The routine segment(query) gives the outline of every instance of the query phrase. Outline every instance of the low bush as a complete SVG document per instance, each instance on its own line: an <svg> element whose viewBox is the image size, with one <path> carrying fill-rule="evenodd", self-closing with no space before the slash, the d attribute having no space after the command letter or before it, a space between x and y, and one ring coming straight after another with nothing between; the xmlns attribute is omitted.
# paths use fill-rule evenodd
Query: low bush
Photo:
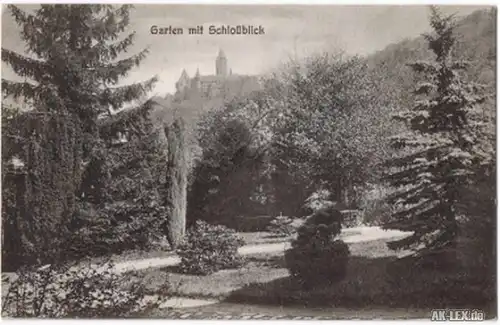
<svg viewBox="0 0 500 325"><path fill-rule="evenodd" d="M292 219L286 216L279 216L270 222L270 224L267 228L267 230L277 237L286 237L290 236L295 232L295 228L292 223L294 223Z"/></svg>
<svg viewBox="0 0 500 325"><path fill-rule="evenodd" d="M23 269L18 272L16 278L9 284L9 288L2 302L2 317L39 318L106 318L127 317L141 315L150 310L158 307L162 300L166 298L167 284L163 285L160 295L146 297L145 287L139 282L131 282L114 271L112 262L93 266L57 266L53 265L37 269Z"/></svg>
<svg viewBox="0 0 500 325"><path fill-rule="evenodd" d="M202 275L210 274L223 269L234 268L241 266L243 262L243 258L238 254L238 248L244 245L244 241L237 236L234 230L221 225L211 225L198 219L193 227L188 230L184 240L178 248L177 253L181 259L180 268L184 273Z"/></svg>
<svg viewBox="0 0 500 325"><path fill-rule="evenodd" d="M348 260L350 254L348 246L342 241L336 239L341 230L342 215L338 210L331 208L327 208L319 211L309 218L298 230L298 236L292 243L292 249L285 251L285 259L288 270L289 269L292 279L298 282L306 289L319 285L339 281L345 277Z"/></svg>

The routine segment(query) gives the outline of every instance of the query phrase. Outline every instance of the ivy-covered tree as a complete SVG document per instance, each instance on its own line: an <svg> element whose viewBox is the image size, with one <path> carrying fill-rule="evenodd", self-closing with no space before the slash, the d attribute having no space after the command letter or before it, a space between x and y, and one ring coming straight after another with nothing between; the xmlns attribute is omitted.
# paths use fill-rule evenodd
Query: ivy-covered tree
<svg viewBox="0 0 500 325"><path fill-rule="evenodd" d="M25 81L18 81L2 79L2 95L23 99L33 108L28 112L24 112L14 121L2 130L2 135L12 141L9 147L23 148L16 153L27 169L24 178L26 189L23 199L16 198L16 207L22 211L16 218L27 223L7 235L32 237L22 244L22 250L39 261L44 260L43 256L57 259L58 254L52 253L60 250L58 238L65 237L72 216L76 208L76 194L84 168L88 165L96 149L102 142L99 133L99 119L108 118L125 103L139 98L153 87L156 77L143 82L122 86L118 85L119 80L142 61L148 52L147 48L127 58L119 58L133 43L135 33L119 38L129 23L130 4L116 8L110 5L43 5L32 13L28 13L13 5L8 5L8 9L21 30L21 39L26 45L26 53L22 54L2 47L2 60L10 65L15 73Z"/></svg>
<svg viewBox="0 0 500 325"><path fill-rule="evenodd" d="M178 119L170 126L166 126L165 133L168 143L166 150L167 164L164 189L164 203L168 216L165 224L169 243L175 248L181 241L185 234L186 227L188 167L187 158L186 133L183 119Z"/></svg>
<svg viewBox="0 0 500 325"><path fill-rule="evenodd" d="M390 248L413 248L421 252L454 244L459 230L457 205L460 199L460 192L482 165L491 163L493 157L492 148L484 138L484 126L479 109L485 98L481 93L481 87L465 80L466 62L455 61L451 56L455 41L453 16L443 16L436 7L431 7L430 23L435 33L424 35L435 57L435 62L417 62L409 65L415 72L422 74L426 81L418 85L414 93L420 98L410 110L395 117L408 123L409 131L393 138L395 148L400 150L398 156L390 160L388 177L395 190L388 198L388 202L396 207L396 211L384 228L414 232L411 236L389 243Z"/></svg>

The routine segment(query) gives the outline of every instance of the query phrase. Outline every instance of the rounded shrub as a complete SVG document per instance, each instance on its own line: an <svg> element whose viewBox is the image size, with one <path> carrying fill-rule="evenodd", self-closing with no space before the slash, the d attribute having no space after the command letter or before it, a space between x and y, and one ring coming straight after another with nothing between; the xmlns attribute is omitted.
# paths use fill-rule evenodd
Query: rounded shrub
<svg viewBox="0 0 500 325"><path fill-rule="evenodd" d="M298 230L298 236L292 243L292 248L285 252L285 261L288 268L293 279L306 288L338 281L345 277L348 260L350 252L348 246L343 241L336 239L341 230L342 216L340 212L333 208L328 208L319 211L310 217Z"/></svg>
<svg viewBox="0 0 500 325"><path fill-rule="evenodd" d="M205 275L213 273L223 269L235 268L241 266L243 262L243 258L238 254L238 248L244 245L244 241L236 235L235 231L224 226L220 225L212 225L200 220L198 220L188 231L183 241L176 250L181 259L180 268L184 273L192 274Z"/></svg>

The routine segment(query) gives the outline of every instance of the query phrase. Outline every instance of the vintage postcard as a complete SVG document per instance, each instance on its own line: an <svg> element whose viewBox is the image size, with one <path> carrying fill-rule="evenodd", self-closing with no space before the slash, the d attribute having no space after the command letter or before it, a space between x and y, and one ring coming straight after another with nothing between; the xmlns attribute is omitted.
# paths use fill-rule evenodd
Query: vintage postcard
<svg viewBox="0 0 500 325"><path fill-rule="evenodd" d="M243 4L3 4L1 25L2 63L2 318L122 318L252 320L381 320L476 321L497 319L496 224L496 106L497 11L495 6Z"/></svg>

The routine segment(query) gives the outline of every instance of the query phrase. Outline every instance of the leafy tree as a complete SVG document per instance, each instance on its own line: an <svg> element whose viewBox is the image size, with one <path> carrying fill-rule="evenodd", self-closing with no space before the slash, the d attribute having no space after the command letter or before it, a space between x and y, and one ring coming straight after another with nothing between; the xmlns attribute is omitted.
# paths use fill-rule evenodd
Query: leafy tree
<svg viewBox="0 0 500 325"><path fill-rule="evenodd" d="M486 98L480 94L480 88L477 84L466 82L463 76L467 63L453 60L451 54L455 41L453 16L442 16L437 8L431 7L430 23L435 33L424 35L435 56L435 62L418 62L409 65L417 73L422 73L426 81L419 84L415 92L421 99L417 100L412 110L399 114L396 118L407 122L411 131L395 136L393 144L401 153L390 161L389 179L395 190L388 198L388 203L396 205L397 210L384 228L414 232L411 236L390 243L390 248L421 248L432 249L452 245L459 231L457 205L460 199L460 191L478 169L477 167L492 162L492 148L483 135L484 124L479 113L479 106Z"/></svg>
<svg viewBox="0 0 500 325"><path fill-rule="evenodd" d="M240 209L232 209L243 214L256 211L257 206L251 204L248 198L257 193L263 198L262 211L279 214L296 215L309 195L323 187L333 192L337 200L344 201L346 197L352 200L356 187L364 185L370 178L377 179L378 164L387 157L387 136L391 131L386 107L377 99L378 87L362 59L327 54L309 58L303 62L291 62L276 73L263 80L263 89L237 102L233 102L211 116L202 127L205 131L200 139L204 151L205 171L214 177L199 176L192 189L201 193L191 195L197 199L222 197L214 206L229 207L231 198L236 197L233 202ZM230 166L229 171L239 170L242 174L227 176L231 172L221 169L217 172L208 172L209 160L224 155L229 162L239 148L246 163L239 166ZM222 192L220 185L235 184L226 192ZM208 187L202 190L199 181L203 180ZM211 205L207 202L199 202L200 207ZM250 144L246 150L242 148L245 143ZM211 195L209 189L211 185L215 194ZM231 135L224 138L224 131ZM232 140L224 142L225 138Z"/></svg>
<svg viewBox="0 0 500 325"><path fill-rule="evenodd" d="M277 168L274 174L275 188L297 189L291 193L278 193L277 201L303 203L303 199L320 187L330 190L338 202L352 204L355 189L372 180L377 180L380 169L379 165L387 156L388 149L387 136L391 134L392 127L386 117L389 109L378 98L379 85L363 60L356 57L347 57L341 54L309 57L305 62L293 63L285 70L283 75L275 77L281 89L276 100L283 116L273 124L273 157ZM302 193L306 196L301 199L295 193Z"/></svg>
<svg viewBox="0 0 500 325"><path fill-rule="evenodd" d="M2 135L12 141L7 147L23 148L16 153L25 164L27 172L24 178L25 193L22 198L17 197L16 206L19 212L16 223L16 230L9 234L23 238L21 259L25 261L25 254L32 256L39 261L50 257L57 258L58 254L51 254L52 250L59 251L60 238L65 237L73 214L76 208L76 193L80 184L82 172L102 142L99 133L99 119L110 117L115 110L145 94L154 85L156 78L125 86L118 86L118 81L143 60L148 52L147 48L128 58L118 59L133 43L135 32L123 38L118 38L129 23L129 4L116 8L110 5L43 5L32 13L28 13L13 5L8 5L8 9L21 29L21 37L27 49L25 54L20 54L2 47L2 60L10 65L16 74L23 78L22 82L2 79L2 89L4 96L20 97L31 104L32 110L24 113L2 130Z"/></svg>

